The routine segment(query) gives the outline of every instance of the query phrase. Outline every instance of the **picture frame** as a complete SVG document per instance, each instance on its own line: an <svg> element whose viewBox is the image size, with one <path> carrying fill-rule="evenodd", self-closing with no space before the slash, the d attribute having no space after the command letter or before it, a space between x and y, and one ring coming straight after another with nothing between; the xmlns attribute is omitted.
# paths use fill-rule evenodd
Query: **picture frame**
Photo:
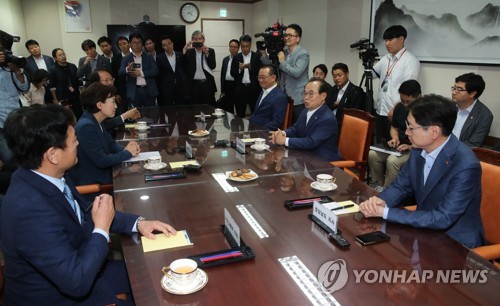
<svg viewBox="0 0 500 306"><path fill-rule="evenodd" d="M63 7L63 11L66 28L66 32L92 32L92 27L89 0L67 1L62 0L61 3Z"/></svg>
<svg viewBox="0 0 500 306"><path fill-rule="evenodd" d="M458 64L500 65L500 19L497 12L500 0L478 0L474 1L458 0L442 0L438 1L428 0L372 0L371 16L370 39L375 45L381 56L387 53L383 38L383 32L390 26L399 24L405 27L408 33L405 45L421 62L430 62Z"/></svg>

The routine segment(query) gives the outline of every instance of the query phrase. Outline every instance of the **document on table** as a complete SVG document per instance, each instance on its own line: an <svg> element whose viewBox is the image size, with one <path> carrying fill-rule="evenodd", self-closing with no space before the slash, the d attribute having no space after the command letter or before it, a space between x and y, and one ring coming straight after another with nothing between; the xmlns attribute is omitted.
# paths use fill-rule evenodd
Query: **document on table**
<svg viewBox="0 0 500 306"><path fill-rule="evenodd" d="M144 252L148 252L173 248L191 245L193 245L190 239L186 230L179 230L175 236L172 235L168 237L163 234L156 234L156 239L153 240L143 236L141 238L143 249Z"/></svg>
<svg viewBox="0 0 500 306"><path fill-rule="evenodd" d="M123 163L131 163L135 162L144 161L148 159L150 157L156 156L160 156L160 152L158 151L151 151L149 152L143 152L139 153L136 157L133 157L127 160L123 161Z"/></svg>
<svg viewBox="0 0 500 306"><path fill-rule="evenodd" d="M198 161L194 160L186 160L188 161L170 162L169 164L172 169L183 168L184 165L199 165Z"/></svg>
<svg viewBox="0 0 500 306"><path fill-rule="evenodd" d="M359 206L349 199L348 201L326 203L325 205L327 208L332 210L336 215L340 215L358 212L359 210ZM341 207L345 207L346 208L341 208Z"/></svg>

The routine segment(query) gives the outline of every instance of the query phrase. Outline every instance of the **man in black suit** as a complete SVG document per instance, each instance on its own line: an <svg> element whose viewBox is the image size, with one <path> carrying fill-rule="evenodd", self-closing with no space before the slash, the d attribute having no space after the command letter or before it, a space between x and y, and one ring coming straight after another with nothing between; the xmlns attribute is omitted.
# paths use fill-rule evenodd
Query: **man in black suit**
<svg viewBox="0 0 500 306"><path fill-rule="evenodd" d="M105 57L110 61L111 65L111 72L114 78L116 78L117 77L121 62L121 54L116 54L113 52L111 40L106 36L103 36L98 39L97 43L101 50L103 54L103 57Z"/></svg>
<svg viewBox="0 0 500 306"><path fill-rule="evenodd" d="M183 88L184 84L183 75L183 60L182 55L179 51L174 51L174 44L172 40L169 36L163 36L161 39L161 43L162 47L165 52L158 55L156 59L156 63L158 67L159 75L159 84L160 96L158 102L159 106L174 105L184 104L184 95Z"/></svg>
<svg viewBox="0 0 500 306"><path fill-rule="evenodd" d="M241 117L245 117L246 109L247 105L249 105L252 114L255 110L255 103L260 91L260 86L257 79L258 72L262 66L262 62L259 55L251 50L251 44L252 40L249 35L243 35L240 39L240 44L241 52L236 55L231 65L231 74L235 79L237 86L237 97L235 105L236 105L236 114Z"/></svg>
<svg viewBox="0 0 500 306"><path fill-rule="evenodd" d="M127 110L131 100L127 96L126 76L120 76L117 71L117 75L115 77L115 85L118 89L118 93L122 98L124 102L121 104L122 112L125 112ZM116 45L120 51L120 52L115 55L118 68L118 72L122 64L121 63L122 59L130 53L130 42L128 38L124 36L119 36L116 41Z"/></svg>
<svg viewBox="0 0 500 306"><path fill-rule="evenodd" d="M364 90L350 82L349 77L349 70L347 65L343 63L336 63L332 68L332 74L335 86L333 86L326 102L330 109L332 109L336 117L340 128L342 120L344 108L354 108L362 110L366 110L366 98Z"/></svg>
<svg viewBox="0 0 500 306"><path fill-rule="evenodd" d="M43 69L49 71L54 64L54 60L51 56L43 55L41 52L40 46L36 40L30 39L25 44L27 49L30 54L30 56L26 58L26 64L24 68L25 73L29 78L33 73L33 72L39 69Z"/></svg>
<svg viewBox="0 0 500 306"><path fill-rule="evenodd" d="M233 59L238 53L239 48L240 44L238 40L234 39L229 41L229 50L230 54L223 59L222 67L221 72L221 95L224 95L223 104L219 106L229 112L235 113L234 106L236 99L236 87L235 78L231 74L231 66Z"/></svg>
<svg viewBox="0 0 500 306"><path fill-rule="evenodd" d="M186 44L183 49L185 72L185 91L187 100L189 104L208 104L215 105L215 93L217 89L212 71L216 68L216 62L215 51L204 44L205 40L204 34L201 31L197 30L192 33L191 41Z"/></svg>
<svg viewBox="0 0 500 306"><path fill-rule="evenodd" d="M90 76L92 72L96 69L106 69L111 70L111 63L106 57L99 55L96 51L96 45L94 41L87 39L82 42L81 46L82 50L86 53L86 56L79 59L78 69L76 73L77 77L86 81Z"/></svg>

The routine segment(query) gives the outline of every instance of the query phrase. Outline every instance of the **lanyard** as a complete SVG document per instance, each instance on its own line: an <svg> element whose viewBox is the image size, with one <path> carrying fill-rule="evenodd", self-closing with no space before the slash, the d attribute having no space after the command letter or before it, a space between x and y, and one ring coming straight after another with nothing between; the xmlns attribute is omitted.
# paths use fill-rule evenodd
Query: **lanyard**
<svg viewBox="0 0 500 306"><path fill-rule="evenodd" d="M388 67L387 70L386 75L386 79L390 76L395 66L398 62L401 57L403 56L406 51L406 48L401 55L400 58L396 58L396 59L392 64L391 66L390 64L390 60L388 63ZM389 64L390 66L389 68Z"/></svg>

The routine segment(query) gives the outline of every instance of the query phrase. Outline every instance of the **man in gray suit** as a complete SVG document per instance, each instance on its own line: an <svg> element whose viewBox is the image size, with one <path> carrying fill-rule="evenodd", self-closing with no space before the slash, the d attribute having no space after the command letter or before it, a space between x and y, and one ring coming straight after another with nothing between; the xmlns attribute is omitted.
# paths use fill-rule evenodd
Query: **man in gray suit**
<svg viewBox="0 0 500 306"><path fill-rule="evenodd" d="M308 73L310 60L308 51L299 45L303 29L297 24L292 24L287 27L285 37L285 44L287 48L282 52L278 52L279 68L282 72L280 79L281 89L294 100L294 123L304 108L303 91L309 79Z"/></svg>
<svg viewBox="0 0 500 306"><path fill-rule="evenodd" d="M482 145L490 130L493 119L493 116L488 107L478 100L485 88L485 83L482 77L473 73L468 73L457 77L455 80L455 85L451 87L452 93L452 99L458 108L457 119L453 129L453 134L461 141L469 147L478 147Z"/></svg>
<svg viewBox="0 0 500 306"><path fill-rule="evenodd" d="M86 54L87 55L79 59L78 69L76 73L77 77L86 81L89 79L92 72L97 69L106 69L112 72L111 61L107 57L99 55L96 51L96 45L94 41L87 39L82 42L81 47Z"/></svg>

